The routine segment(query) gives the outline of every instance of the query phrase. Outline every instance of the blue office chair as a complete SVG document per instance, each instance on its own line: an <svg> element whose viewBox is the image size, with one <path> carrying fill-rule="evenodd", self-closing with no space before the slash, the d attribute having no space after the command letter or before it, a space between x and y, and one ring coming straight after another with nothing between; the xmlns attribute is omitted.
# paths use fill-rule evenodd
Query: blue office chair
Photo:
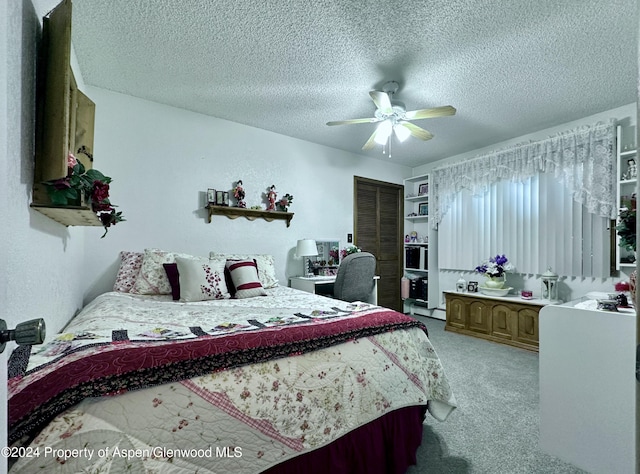
<svg viewBox="0 0 640 474"><path fill-rule="evenodd" d="M358 252L346 256L341 262L339 266L334 285L334 298L349 302L360 301L369 301L375 285L374 279L376 266L376 260L374 255L368 252Z"/></svg>

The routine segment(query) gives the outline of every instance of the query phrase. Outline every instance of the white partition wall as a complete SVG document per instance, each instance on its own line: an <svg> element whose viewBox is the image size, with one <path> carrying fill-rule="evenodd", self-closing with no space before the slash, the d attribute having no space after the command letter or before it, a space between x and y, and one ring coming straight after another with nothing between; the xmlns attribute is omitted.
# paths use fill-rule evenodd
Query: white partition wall
<svg viewBox="0 0 640 474"><path fill-rule="evenodd" d="M631 308L628 312L611 312L575 307L588 305L585 298L562 305L550 305L542 309L539 316L540 369L540 449L593 474L635 473L635 361L630 355L635 349L636 314Z"/></svg>

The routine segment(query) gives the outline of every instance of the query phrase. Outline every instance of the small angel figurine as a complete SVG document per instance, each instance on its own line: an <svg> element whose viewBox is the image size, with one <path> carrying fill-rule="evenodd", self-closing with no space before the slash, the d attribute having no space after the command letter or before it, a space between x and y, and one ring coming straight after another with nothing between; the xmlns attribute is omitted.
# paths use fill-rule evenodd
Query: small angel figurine
<svg viewBox="0 0 640 474"><path fill-rule="evenodd" d="M626 179L636 179L637 177L637 167L635 159L632 158L627 161L628 167L628 169Z"/></svg>
<svg viewBox="0 0 640 474"><path fill-rule="evenodd" d="M277 197L276 189L275 185L272 185L269 189L268 193L267 194L267 198L269 203L267 209L265 210L270 211L274 211L275 209L275 205Z"/></svg>
<svg viewBox="0 0 640 474"><path fill-rule="evenodd" d="M234 196L237 200L237 207L242 208L246 208L246 202L244 201L245 197L245 192L243 187L242 186L243 183L242 180L238 180L236 186L233 190Z"/></svg>

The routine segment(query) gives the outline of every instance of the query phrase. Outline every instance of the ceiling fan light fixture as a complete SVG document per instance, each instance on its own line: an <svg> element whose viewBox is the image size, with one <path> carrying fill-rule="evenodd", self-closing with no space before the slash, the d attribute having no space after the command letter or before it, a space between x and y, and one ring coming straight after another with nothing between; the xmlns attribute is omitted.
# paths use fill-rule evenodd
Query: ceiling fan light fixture
<svg viewBox="0 0 640 474"><path fill-rule="evenodd" d="M378 125L374 141L378 144L382 145L387 142L393 130L393 126L390 120L384 120Z"/></svg>
<svg viewBox="0 0 640 474"><path fill-rule="evenodd" d="M400 87L396 81L389 81L383 85L382 90L373 90L368 92L376 107L373 117L326 122L328 126L348 124L369 123L379 123L377 127L363 146L363 150L370 150L377 144L391 147L391 137L394 133L400 142L406 141L409 136L425 141L434 138L432 133L412 123L413 120L442 117L455 115L456 109L450 105L406 111L405 103L395 100L394 95Z"/></svg>
<svg viewBox="0 0 640 474"><path fill-rule="evenodd" d="M410 130L409 130L401 123L396 123L393 127L393 132L394 130L396 136L400 142L404 142L411 134Z"/></svg>

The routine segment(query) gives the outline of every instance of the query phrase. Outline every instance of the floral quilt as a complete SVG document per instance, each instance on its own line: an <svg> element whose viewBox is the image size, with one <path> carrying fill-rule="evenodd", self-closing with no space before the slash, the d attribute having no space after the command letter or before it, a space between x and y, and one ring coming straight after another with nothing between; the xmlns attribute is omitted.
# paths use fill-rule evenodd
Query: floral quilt
<svg viewBox="0 0 640 474"><path fill-rule="evenodd" d="M432 416L443 421L456 404L441 363L427 337L425 328L413 319L387 309L363 303L352 304L276 286L265 297L188 303L173 302L170 297L107 293L90 303L60 334L29 351L15 350L9 362L9 437L21 458L11 467L15 471L98 472L259 472L287 459L325 445L348 432L395 409L413 405L427 405Z"/></svg>

